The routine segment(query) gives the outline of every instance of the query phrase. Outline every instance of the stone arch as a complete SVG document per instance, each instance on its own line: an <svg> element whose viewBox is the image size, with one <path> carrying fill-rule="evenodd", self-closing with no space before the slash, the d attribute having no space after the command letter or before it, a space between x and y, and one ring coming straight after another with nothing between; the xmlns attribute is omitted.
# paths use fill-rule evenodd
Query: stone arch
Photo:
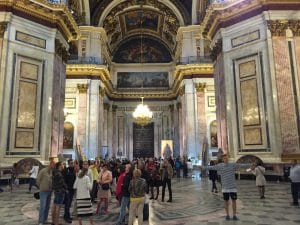
<svg viewBox="0 0 300 225"><path fill-rule="evenodd" d="M33 158L26 158L19 160L16 164L16 168L19 174L28 174L28 173L34 165L35 166L39 166L40 171L43 167L44 167L42 163L38 160Z"/></svg>

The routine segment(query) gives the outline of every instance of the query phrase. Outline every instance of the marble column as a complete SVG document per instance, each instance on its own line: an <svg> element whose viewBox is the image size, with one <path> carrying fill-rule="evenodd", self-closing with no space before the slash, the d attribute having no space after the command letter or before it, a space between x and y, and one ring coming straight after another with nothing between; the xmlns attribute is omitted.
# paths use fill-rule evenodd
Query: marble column
<svg viewBox="0 0 300 225"><path fill-rule="evenodd" d="M206 138L207 130L206 118L205 109L205 93L206 83L197 83L195 87L196 87L197 95L197 115L198 131L198 135L200 143L200 152L201 154L203 150L204 144L207 144L207 136Z"/></svg>
<svg viewBox="0 0 300 225"><path fill-rule="evenodd" d="M174 149L174 157L180 156L180 138L179 131L180 133L179 122L179 112L178 108L176 104L174 104L173 107L174 108L173 112L173 116L174 120L172 124L173 124L173 131Z"/></svg>
<svg viewBox="0 0 300 225"><path fill-rule="evenodd" d="M117 105L113 105L112 108L112 157L116 157L117 153L117 149L118 145L117 144L118 142L117 137L118 139L117 134L117 116L116 118Z"/></svg>
<svg viewBox="0 0 300 225"><path fill-rule="evenodd" d="M0 25L0 72L1 70L0 76L0 130L2 126L1 125L3 123L1 123L3 112L2 114L3 104L3 99L4 95L3 91L5 90L4 83L5 85L5 77L4 72L5 70L3 65L2 64L2 60L5 56L6 58L6 51L2 50L6 48L4 48L5 43L8 41L4 42L4 36L5 32L7 29L7 22L1 22Z"/></svg>
<svg viewBox="0 0 300 225"><path fill-rule="evenodd" d="M197 133L196 116L196 99L195 90L193 80L185 80L185 93L184 97L185 101L184 107L185 111L186 114L184 118L186 127L186 138L187 154L189 158L191 158L198 159L199 153L199 147Z"/></svg>
<svg viewBox="0 0 300 225"><path fill-rule="evenodd" d="M101 148L102 152L101 153L104 158L105 154L107 153L102 151L108 150L108 145L109 147L108 140L108 133L109 127L108 123L109 119L108 120L109 116L109 112L110 106L108 103L104 103L103 106L104 110L103 121L103 142Z"/></svg>
<svg viewBox="0 0 300 225"><path fill-rule="evenodd" d="M104 117L105 113L104 106L103 99L105 95L105 89L99 86L99 107L98 105L99 111L99 121L98 125L99 129L98 134L98 140L99 138L98 146L97 157L103 156L102 155L102 147L104 144L104 137L106 132L105 127L105 122L107 121Z"/></svg>
<svg viewBox="0 0 300 225"><path fill-rule="evenodd" d="M78 84L77 87L79 91L78 108L78 120L77 135L78 141L77 139L77 144L80 145L81 149L81 153L84 154L86 153L86 129L87 123L86 125L87 113L87 93L88 85L86 84Z"/></svg>
<svg viewBox="0 0 300 225"><path fill-rule="evenodd" d="M99 133L99 103L99 80L90 80L89 89L88 116L87 125L88 131L86 139L87 139L87 145L86 143L87 149L87 155L88 159L93 159L98 155L99 137L98 133Z"/></svg>
<svg viewBox="0 0 300 225"><path fill-rule="evenodd" d="M107 121L107 143L108 157L111 158L113 154L113 137L112 139L113 135L113 115L112 108L111 106L108 112Z"/></svg>

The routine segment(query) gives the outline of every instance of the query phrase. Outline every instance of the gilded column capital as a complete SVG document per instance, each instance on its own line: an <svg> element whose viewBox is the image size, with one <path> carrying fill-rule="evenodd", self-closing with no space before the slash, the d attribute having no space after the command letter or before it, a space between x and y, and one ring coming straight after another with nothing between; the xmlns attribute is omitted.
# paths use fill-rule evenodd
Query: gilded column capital
<svg viewBox="0 0 300 225"><path fill-rule="evenodd" d="M69 55L69 54L65 46L57 39L55 39L55 54L57 54L60 58L61 56L61 58L63 62L67 62Z"/></svg>
<svg viewBox="0 0 300 225"><path fill-rule="evenodd" d="M87 93L88 85L86 84L77 84L77 87L79 91L79 93Z"/></svg>
<svg viewBox="0 0 300 225"><path fill-rule="evenodd" d="M107 111L110 109L110 104L109 103L105 103L103 104L104 110L108 110Z"/></svg>
<svg viewBox="0 0 300 225"><path fill-rule="evenodd" d="M206 83L205 82L203 83L196 83L195 86L197 92L204 92L206 88Z"/></svg>
<svg viewBox="0 0 300 225"><path fill-rule="evenodd" d="M294 36L300 36L300 21L298 20L290 20L289 23L289 27L292 31Z"/></svg>
<svg viewBox="0 0 300 225"><path fill-rule="evenodd" d="M182 108L182 105L179 101L176 105L176 106L178 110Z"/></svg>
<svg viewBox="0 0 300 225"><path fill-rule="evenodd" d="M179 88L179 94L180 96L184 95L185 91L185 86L183 86Z"/></svg>
<svg viewBox="0 0 300 225"><path fill-rule="evenodd" d="M0 38L3 38L4 36L4 34L7 28L7 25L8 23L4 21L2 22L0 22Z"/></svg>
<svg viewBox="0 0 300 225"><path fill-rule="evenodd" d="M173 105L169 105L169 109L171 113L172 112L174 111L174 105L172 104Z"/></svg>
<svg viewBox="0 0 300 225"><path fill-rule="evenodd" d="M105 88L104 88L100 86L99 87L99 95L102 97L104 97L106 92Z"/></svg>
<svg viewBox="0 0 300 225"><path fill-rule="evenodd" d="M268 28L270 31L272 36L285 36L286 34L286 30L289 26L289 21L287 20L267 20L267 24Z"/></svg>
<svg viewBox="0 0 300 225"><path fill-rule="evenodd" d="M112 105L112 111L115 112L116 112L117 108L118 108L117 105Z"/></svg>
<svg viewBox="0 0 300 225"><path fill-rule="evenodd" d="M222 53L223 46L222 39L219 39L215 44L212 49L211 54L211 58L214 62L215 61L220 53Z"/></svg>

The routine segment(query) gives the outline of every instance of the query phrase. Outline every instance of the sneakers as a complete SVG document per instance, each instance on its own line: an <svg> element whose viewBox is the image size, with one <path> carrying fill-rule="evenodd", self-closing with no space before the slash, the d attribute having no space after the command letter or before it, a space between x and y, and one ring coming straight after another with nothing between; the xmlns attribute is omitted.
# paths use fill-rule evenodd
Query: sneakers
<svg viewBox="0 0 300 225"><path fill-rule="evenodd" d="M226 221L229 221L230 220L230 216L228 214L225 218Z"/></svg>
<svg viewBox="0 0 300 225"><path fill-rule="evenodd" d="M236 218L238 217L234 215L232 219L232 220L236 221L240 219Z"/></svg>

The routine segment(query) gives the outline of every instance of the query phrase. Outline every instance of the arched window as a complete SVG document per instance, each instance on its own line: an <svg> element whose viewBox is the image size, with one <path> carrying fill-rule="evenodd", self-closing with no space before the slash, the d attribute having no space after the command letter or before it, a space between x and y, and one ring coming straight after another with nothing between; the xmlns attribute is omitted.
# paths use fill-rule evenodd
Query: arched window
<svg viewBox="0 0 300 225"><path fill-rule="evenodd" d="M74 128L73 124L69 122L65 122L64 125L63 142L63 149L73 149L74 143L73 144L74 140Z"/></svg>
<svg viewBox="0 0 300 225"><path fill-rule="evenodd" d="M218 146L217 128L217 121L215 120L211 122L210 125L210 146L213 148L217 148Z"/></svg>

